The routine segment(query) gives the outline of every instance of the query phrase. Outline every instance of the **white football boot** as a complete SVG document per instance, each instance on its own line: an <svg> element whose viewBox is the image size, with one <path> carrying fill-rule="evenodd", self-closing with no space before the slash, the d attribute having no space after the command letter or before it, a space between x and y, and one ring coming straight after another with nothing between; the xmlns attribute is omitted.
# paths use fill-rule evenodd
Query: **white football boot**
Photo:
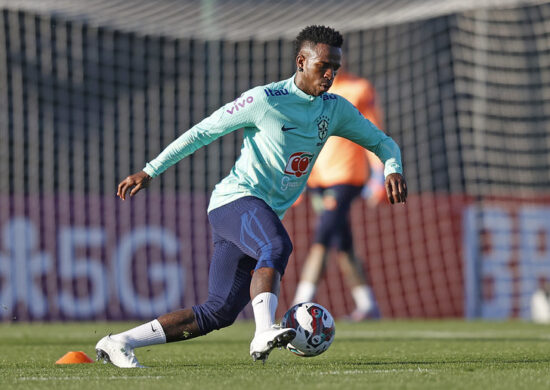
<svg viewBox="0 0 550 390"><path fill-rule="evenodd" d="M271 329L257 334L254 337L250 345L250 354L254 362L255 361L260 360L265 363L271 351L275 348L280 348L284 347L295 338L296 334L295 330L291 328L282 328L278 325L273 325Z"/></svg>
<svg viewBox="0 0 550 390"><path fill-rule="evenodd" d="M111 363L116 366L122 368L142 368L146 367L140 364L134 354L133 348L122 342L112 339L110 334L99 340L95 347L97 355L97 361L102 360L106 363Z"/></svg>

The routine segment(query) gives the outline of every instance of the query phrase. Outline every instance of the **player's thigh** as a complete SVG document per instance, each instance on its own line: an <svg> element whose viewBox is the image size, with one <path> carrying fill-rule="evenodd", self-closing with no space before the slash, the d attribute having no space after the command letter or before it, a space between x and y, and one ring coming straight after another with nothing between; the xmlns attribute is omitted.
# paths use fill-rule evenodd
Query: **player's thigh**
<svg viewBox="0 0 550 390"><path fill-rule="evenodd" d="M315 242L328 246L340 247L342 241L349 241L349 235L351 235L350 218L350 212L351 204L356 197L360 195L361 187L348 185L334 185L323 190L324 210L318 220L315 236Z"/></svg>
<svg viewBox="0 0 550 390"><path fill-rule="evenodd" d="M281 258L288 257L292 249L290 238L279 218L274 212L263 200L253 197L244 197L213 210L209 214L209 219L214 232L224 239L234 244L244 253L255 259L260 261L266 258Z"/></svg>
<svg viewBox="0 0 550 390"><path fill-rule="evenodd" d="M362 188L361 186L349 185L335 185L330 188L330 194L334 197L336 205L334 210L341 216L348 214L351 207L352 202L361 194Z"/></svg>

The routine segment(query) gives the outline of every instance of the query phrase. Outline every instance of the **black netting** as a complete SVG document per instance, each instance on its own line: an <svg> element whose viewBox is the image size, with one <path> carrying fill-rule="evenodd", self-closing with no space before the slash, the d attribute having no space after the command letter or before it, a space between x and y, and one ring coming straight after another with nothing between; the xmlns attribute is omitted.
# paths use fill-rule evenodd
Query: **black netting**
<svg viewBox="0 0 550 390"><path fill-rule="evenodd" d="M115 201L116 184L127 175L138 170L181 133L226 102L233 100L250 87L292 76L295 66L290 39L249 40L245 41L187 39L117 30L51 15L4 9L0 15L0 277L4 318L42 319L143 317L204 300L210 246L206 210L210 191L229 171L239 153L242 135L238 130L200 150L164 173L145 194L129 205ZM515 8L478 10L347 33L345 57L350 71L370 79L377 89L384 114L384 128L400 144L412 202L406 212L382 207L376 213L359 204L354 219L361 256L367 258L384 316L437 316L484 315L484 302L508 314L528 316L527 298L549 272L542 266L521 274L522 259L536 244L536 259L548 260L550 228L543 224L550 184L550 106L550 3ZM290 300L311 233L312 214L307 208L292 210L286 220L296 245L281 301ZM505 213L511 243L502 267L517 270L507 275L484 268L484 261L500 251L498 229L484 241L494 221L501 221ZM350 296L340 293L322 296L321 301L339 315L350 306ZM329 291L341 290L340 281L326 283ZM513 310L493 299L503 296ZM502 280L511 288L492 288ZM523 212L533 205L541 212ZM474 228L473 237L464 234Z"/></svg>

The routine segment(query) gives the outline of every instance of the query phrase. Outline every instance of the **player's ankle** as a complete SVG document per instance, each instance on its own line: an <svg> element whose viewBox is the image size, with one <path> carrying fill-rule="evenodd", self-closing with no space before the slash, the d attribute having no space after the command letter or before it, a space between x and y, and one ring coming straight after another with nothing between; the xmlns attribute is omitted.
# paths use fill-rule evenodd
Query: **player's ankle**
<svg viewBox="0 0 550 390"><path fill-rule="evenodd" d="M255 334L270 330L275 321L275 313L278 303L278 299L276 295L270 292L265 292L257 295L252 301L252 305L254 313L256 328Z"/></svg>

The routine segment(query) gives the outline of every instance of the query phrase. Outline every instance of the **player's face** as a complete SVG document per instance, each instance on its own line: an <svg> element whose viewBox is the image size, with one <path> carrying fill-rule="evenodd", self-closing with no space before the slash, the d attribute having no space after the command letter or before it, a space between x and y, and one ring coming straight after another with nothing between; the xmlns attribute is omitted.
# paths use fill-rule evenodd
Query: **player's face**
<svg viewBox="0 0 550 390"><path fill-rule="evenodd" d="M304 45L296 59L298 68L302 68L303 72L298 72L296 78L296 83L299 88L310 95L314 96L318 96L329 90L336 74L341 65L341 49L322 43L313 45Z"/></svg>

